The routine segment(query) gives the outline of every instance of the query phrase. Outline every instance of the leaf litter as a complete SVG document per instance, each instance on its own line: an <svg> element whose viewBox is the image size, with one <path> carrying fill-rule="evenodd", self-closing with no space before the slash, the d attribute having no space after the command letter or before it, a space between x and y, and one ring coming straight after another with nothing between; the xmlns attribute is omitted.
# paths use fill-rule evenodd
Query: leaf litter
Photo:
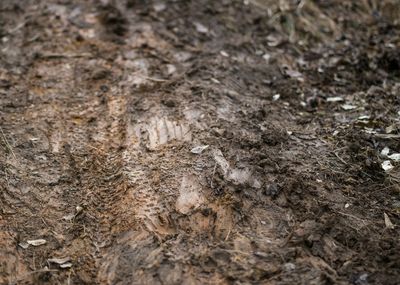
<svg viewBox="0 0 400 285"><path fill-rule="evenodd" d="M8 265L0 273L0 283L29 284L158 284L255 283L294 284L300 280L306 284L397 284L399 279L398 214L398 153L398 119L399 39L397 11L393 1L287 1L132 1L62 1L56 5L41 0L21 6L16 1L4 0L0 10L2 43L0 65L1 140L0 145L1 226L6 230L0 232L0 263ZM34 246L24 241L36 236L46 236L46 244ZM47 262L58 269L33 269ZM26 18L41 24L27 25ZM382 231L382 212L386 229ZM377 153L387 146L387 152Z"/></svg>

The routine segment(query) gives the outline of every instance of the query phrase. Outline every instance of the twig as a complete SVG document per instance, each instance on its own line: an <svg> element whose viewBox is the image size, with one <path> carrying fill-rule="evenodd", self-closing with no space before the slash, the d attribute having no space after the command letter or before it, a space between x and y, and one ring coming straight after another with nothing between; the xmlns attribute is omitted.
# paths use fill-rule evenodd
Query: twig
<svg viewBox="0 0 400 285"><path fill-rule="evenodd" d="M147 76L143 74L140 74L140 71L137 71L132 74L133 76L137 76L143 79L144 79L156 82L167 82L171 80L166 79L156 78Z"/></svg>
<svg viewBox="0 0 400 285"><path fill-rule="evenodd" d="M400 138L400 134L372 134L372 135L382 139L396 139Z"/></svg>
<svg viewBox="0 0 400 285"><path fill-rule="evenodd" d="M69 54L49 53L44 53L39 55L41 56L39 57L44 58L52 59L65 58L80 58L85 57L89 58L92 57L92 54L88 53L75 54L73 53Z"/></svg>
<svg viewBox="0 0 400 285"><path fill-rule="evenodd" d="M10 144L9 144L3 131L1 127L0 126L0 130L2 134L4 142L5 142L5 144L10 152L11 152L14 158L16 158L15 153L14 153L12 148Z"/></svg>
<svg viewBox="0 0 400 285"><path fill-rule="evenodd" d="M225 241L227 241L230 235L232 229L232 225L231 224L227 234L225 238Z"/></svg>
<svg viewBox="0 0 400 285"><path fill-rule="evenodd" d="M138 76L141 77L141 78L156 82L166 82L169 80L164 79L160 79L146 76L140 75Z"/></svg>
<svg viewBox="0 0 400 285"><path fill-rule="evenodd" d="M8 31L8 34L12 35L13 34L25 26L26 22L25 21L20 23L18 25L12 29Z"/></svg>
<svg viewBox="0 0 400 285"><path fill-rule="evenodd" d="M341 158L336 152L333 152L336 157L343 163L346 165L348 165L348 163Z"/></svg>
<svg viewBox="0 0 400 285"><path fill-rule="evenodd" d="M217 163L215 163L215 164L212 175L210 185L212 189L214 188L213 185L213 181L217 166Z"/></svg>
<svg viewBox="0 0 400 285"><path fill-rule="evenodd" d="M285 239L282 242L279 246L282 247L286 246L290 241L292 238L294 234L294 229L292 229Z"/></svg>
<svg viewBox="0 0 400 285"><path fill-rule="evenodd" d="M356 216L349 214L343 212L337 211L337 213L351 218L358 220L363 223L364 227L367 227L369 224L364 220ZM362 228L361 226L360 230ZM358 228L357 230L359 230Z"/></svg>

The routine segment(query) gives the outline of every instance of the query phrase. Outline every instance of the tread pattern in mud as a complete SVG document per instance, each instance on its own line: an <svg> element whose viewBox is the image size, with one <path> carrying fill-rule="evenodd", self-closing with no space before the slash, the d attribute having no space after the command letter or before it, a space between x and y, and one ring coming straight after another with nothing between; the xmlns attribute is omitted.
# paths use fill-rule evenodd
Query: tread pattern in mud
<svg viewBox="0 0 400 285"><path fill-rule="evenodd" d="M399 230L398 163L389 174L382 170L382 149L387 146L391 152L400 151L398 142L399 100L398 48L400 39L393 1L351 3L304 1L298 6L288 1L193 1L19 1L3 0L0 6L0 284L13 284L397 284L400 274L398 234ZM34 247L26 241L44 239L45 243ZM204 147L203 152L192 152L197 147Z"/></svg>

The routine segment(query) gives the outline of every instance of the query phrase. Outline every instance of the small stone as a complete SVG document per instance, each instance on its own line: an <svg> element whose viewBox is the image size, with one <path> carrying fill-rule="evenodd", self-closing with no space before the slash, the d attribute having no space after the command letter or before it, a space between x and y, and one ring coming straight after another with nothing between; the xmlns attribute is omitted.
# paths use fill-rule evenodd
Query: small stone
<svg viewBox="0 0 400 285"><path fill-rule="evenodd" d="M292 271L296 269L296 268L295 264L291 263L285 263L283 266L286 272L287 271Z"/></svg>
<svg viewBox="0 0 400 285"><path fill-rule="evenodd" d="M279 194L279 190L277 185L274 183L270 184L266 187L264 194L265 194L265 195L274 197L278 195Z"/></svg>

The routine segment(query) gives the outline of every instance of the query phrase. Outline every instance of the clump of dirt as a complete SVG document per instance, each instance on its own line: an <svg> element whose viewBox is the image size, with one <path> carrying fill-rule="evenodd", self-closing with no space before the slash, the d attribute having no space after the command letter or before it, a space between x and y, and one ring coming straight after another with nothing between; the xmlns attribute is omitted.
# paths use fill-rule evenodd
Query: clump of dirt
<svg viewBox="0 0 400 285"><path fill-rule="evenodd" d="M400 65L399 53L396 49L396 51L391 50L393 51L386 51L378 60L379 63L381 68L385 70L389 73L395 75L393 76L397 76L399 75Z"/></svg>
<svg viewBox="0 0 400 285"><path fill-rule="evenodd" d="M206 1L6 1L0 4L0 284L212 284L397 284L400 277L399 235L400 213L400 167L397 157L400 150L399 24L394 14L397 0L348 2L336 1Z"/></svg>
<svg viewBox="0 0 400 285"><path fill-rule="evenodd" d="M109 34L121 37L127 33L128 29L128 22L123 14L115 5L108 4L100 7L98 13L99 21L103 26L106 32Z"/></svg>

